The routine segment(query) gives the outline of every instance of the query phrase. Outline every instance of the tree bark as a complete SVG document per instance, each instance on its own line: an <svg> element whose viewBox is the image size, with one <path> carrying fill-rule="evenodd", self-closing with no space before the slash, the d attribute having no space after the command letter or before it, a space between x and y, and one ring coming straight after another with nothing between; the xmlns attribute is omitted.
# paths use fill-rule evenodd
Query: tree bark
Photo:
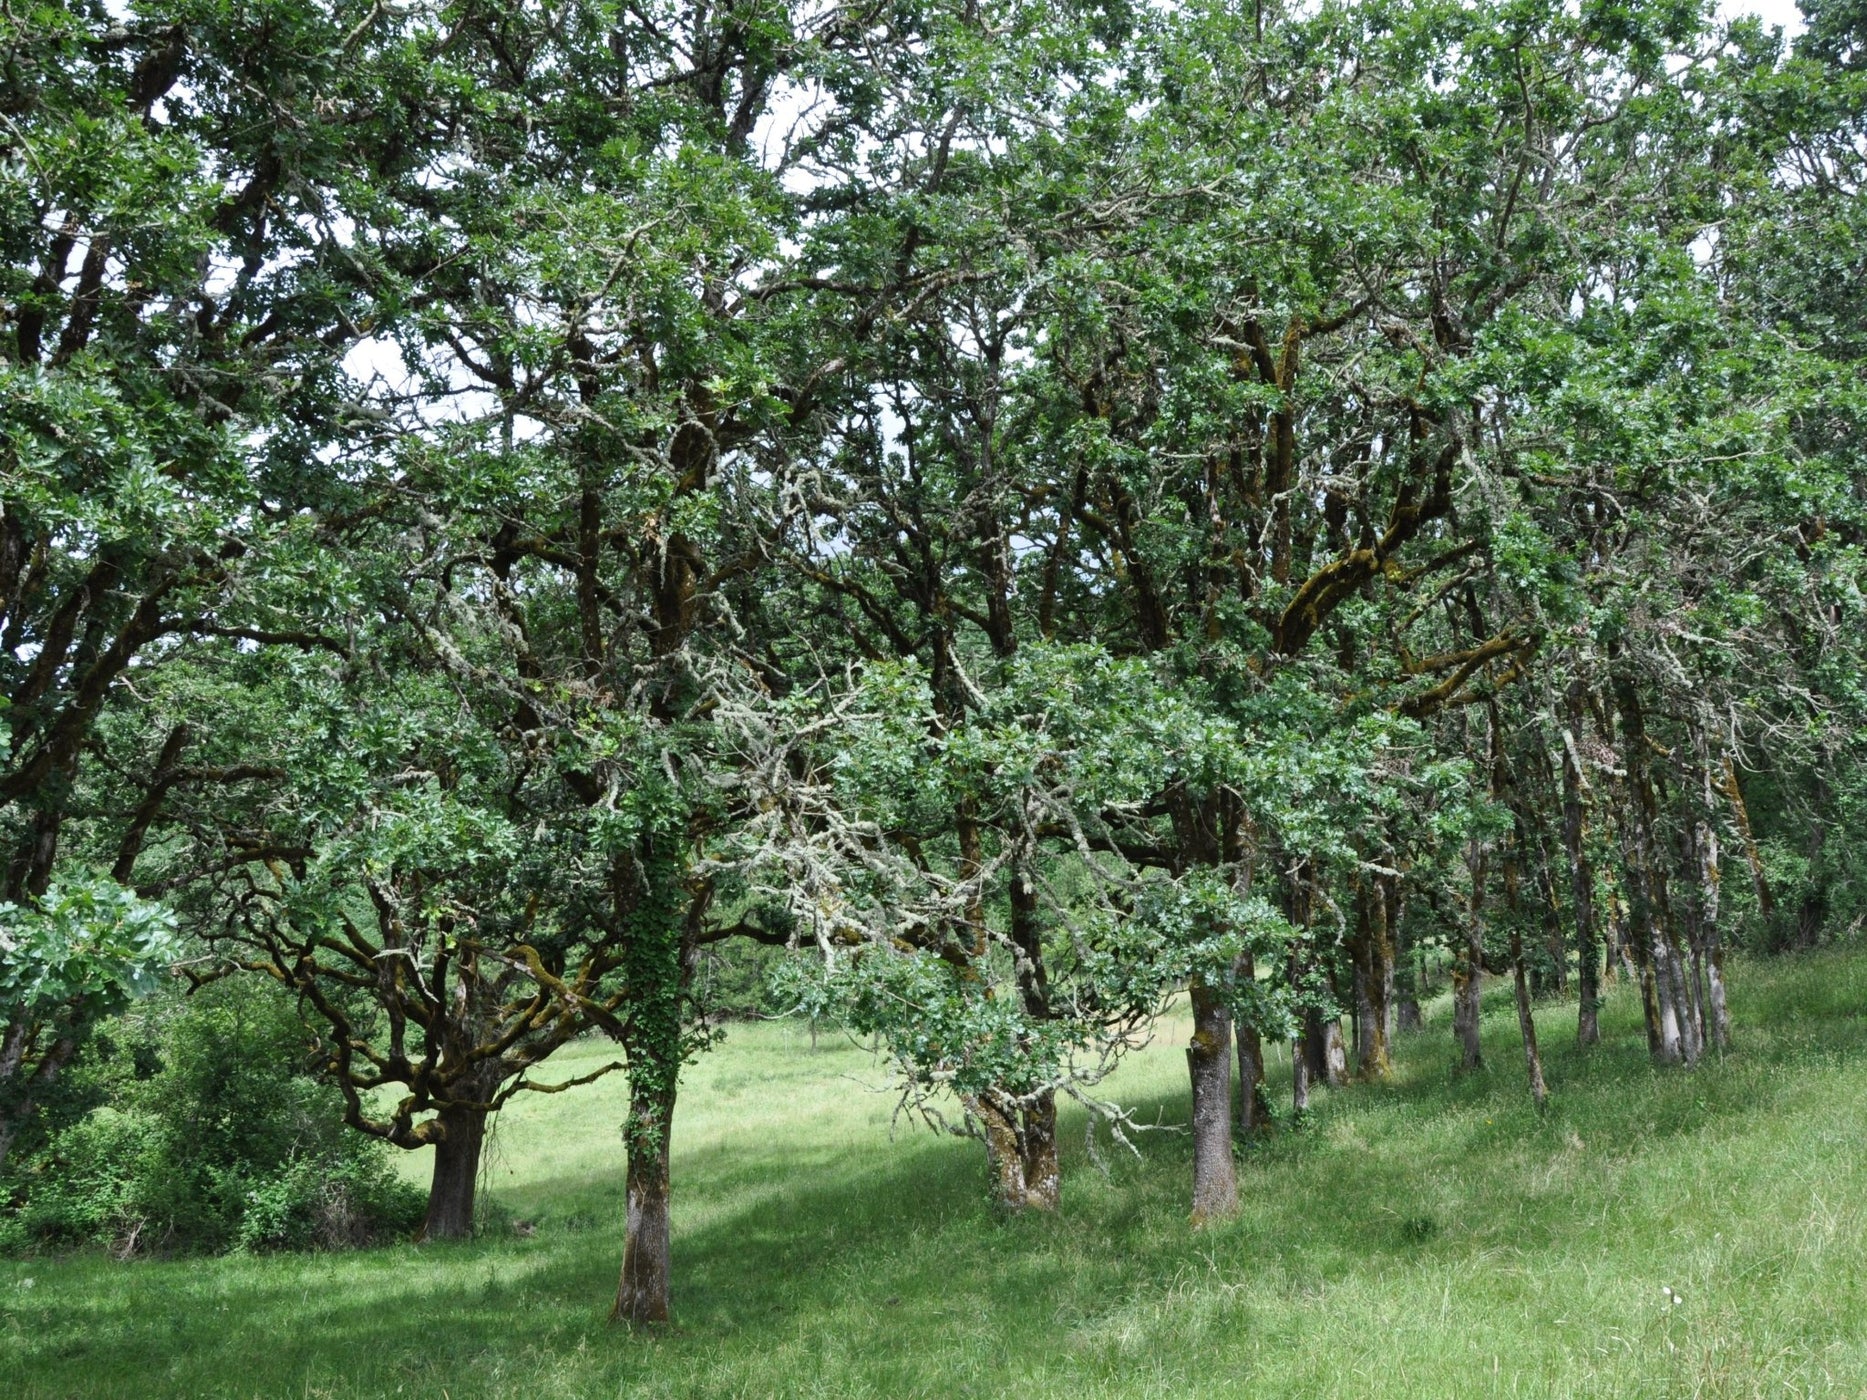
<svg viewBox="0 0 1867 1400"><path fill-rule="evenodd" d="M1012 1215L1030 1209L1055 1210L1060 1196L1060 1169L1057 1156L1055 1095L1047 1090L1023 1106L1005 1094L990 1093L967 1097L965 1106L981 1126L987 1154L989 1191L994 1209Z"/></svg>
<svg viewBox="0 0 1867 1400"><path fill-rule="evenodd" d="M1481 1030L1481 1000L1483 965L1483 907L1485 872L1485 855L1475 850L1467 856L1472 888L1463 939L1456 948L1451 974L1453 995L1453 1026L1461 1051L1461 1071L1471 1071L1482 1067Z"/></svg>
<svg viewBox="0 0 1867 1400"><path fill-rule="evenodd" d="M7 1025L4 1037L0 1039L0 1090L15 1085L8 1096L13 1100L10 1107L0 1111L0 1167L4 1164L21 1128L29 1123L36 1111L38 1095L53 1085L78 1050L79 1037L74 1033L59 1035L30 1068L26 1068L26 1058L35 1041L35 1026L23 1013Z"/></svg>
<svg viewBox="0 0 1867 1400"><path fill-rule="evenodd" d="M1736 765L1732 756L1727 752L1722 761L1722 791L1731 804L1733 820L1745 852L1747 864L1751 875L1760 920L1766 928L1773 922L1775 911L1774 896L1769 884L1751 824Z"/></svg>
<svg viewBox="0 0 1867 1400"><path fill-rule="evenodd" d="M1023 1158L1015 1116L1015 1107L1008 1108L988 1095L968 1097L967 1108L978 1121L984 1136L988 1171L988 1190L993 1207L1002 1212L1016 1212L1023 1208L1026 1197Z"/></svg>
<svg viewBox="0 0 1867 1400"><path fill-rule="evenodd" d="M1421 1001L1426 992L1428 979L1424 947L1416 947L1412 958L1408 960L1409 978L1400 988L1396 1001L1396 1031L1410 1033L1422 1030L1424 1022Z"/></svg>
<svg viewBox="0 0 1867 1400"><path fill-rule="evenodd" d="M1310 1104L1310 1086L1309 1055L1304 1036L1299 1034L1291 1043L1292 1077L1292 1102L1293 1114L1299 1117L1308 1111Z"/></svg>
<svg viewBox="0 0 1867 1400"><path fill-rule="evenodd" d="M1521 931L1513 919L1510 936L1510 945L1516 1004L1529 1084L1534 1103L1540 1114L1546 1107L1547 1091L1540 1060L1530 995L1524 964Z"/></svg>
<svg viewBox="0 0 1867 1400"><path fill-rule="evenodd" d="M671 1123L676 1094L671 1078L664 1089L645 1083L632 1087L630 1113L625 1132L627 1148L625 1249L617 1297L611 1320L642 1324L665 1323L670 1317L671 1249L670 1184Z"/></svg>
<svg viewBox="0 0 1867 1400"><path fill-rule="evenodd" d="M1023 1111L1024 1138L1023 1147L1023 1169L1027 1208L1049 1211L1057 1210L1060 1200L1061 1169L1057 1145L1055 1094L1047 1089L1037 1096Z"/></svg>
<svg viewBox="0 0 1867 1400"><path fill-rule="evenodd" d="M1588 785L1582 768L1579 748L1584 702L1583 685L1578 677L1568 688L1564 737L1562 839L1569 863L1578 963L1578 1004L1577 1044L1584 1047L1600 1043L1599 1021L1601 952L1594 911L1594 872L1588 854L1583 795Z"/></svg>
<svg viewBox="0 0 1867 1400"><path fill-rule="evenodd" d="M1389 922L1393 901L1386 887L1395 877L1379 876L1358 890L1356 938L1353 947L1358 1077L1368 1081L1386 1080L1391 1072L1390 1037L1393 1023L1394 949Z"/></svg>
<svg viewBox="0 0 1867 1400"><path fill-rule="evenodd" d="M1056 1111L1054 1091L1046 1090L1021 1104L1011 1101L1000 1105L1011 1133L1007 1144L1016 1151L1016 1172L1008 1176L995 1164L993 1170L994 1188L1000 1209L1015 1211L1027 1209L1056 1210L1059 1201L1061 1169L1056 1142ZM1008 892L1012 935L1017 954L1016 979L1022 1007L1027 1015L1040 1022L1051 1017L1042 935L1042 911L1026 854L1013 863Z"/></svg>
<svg viewBox="0 0 1867 1400"><path fill-rule="evenodd" d="M1248 1136L1261 1130L1270 1120L1264 1091L1265 1073L1262 1039L1258 1028L1247 1019L1236 1018L1235 1032L1239 1077L1239 1114L1237 1127L1240 1134ZM1251 952L1241 956L1236 976L1243 985L1252 985L1256 980L1255 962Z"/></svg>
<svg viewBox="0 0 1867 1400"><path fill-rule="evenodd" d="M1814 948L1819 942L1826 924L1829 908L1829 880L1824 867L1827 825L1826 814L1831 804L1830 787L1818 769L1813 778L1806 857L1809 882L1797 907L1796 946L1800 949Z"/></svg>
<svg viewBox="0 0 1867 1400"><path fill-rule="evenodd" d="M1321 1059L1320 1065L1322 1077L1330 1087L1340 1087L1348 1082L1348 1059L1341 1021L1338 1015L1322 1017L1317 1013L1320 1023L1318 1041Z"/></svg>
<svg viewBox="0 0 1867 1400"><path fill-rule="evenodd" d="M1675 965L1666 900L1664 868L1657 849L1655 832L1656 802L1649 773L1644 715L1633 680L1621 675L1614 683L1616 705L1621 721L1621 755L1628 801L1622 836L1633 940L1641 962L1643 1005L1647 1014L1650 1053L1661 1064L1679 1064L1686 1058L1686 1046L1680 1022L1684 983Z"/></svg>
<svg viewBox="0 0 1867 1400"><path fill-rule="evenodd" d="M470 1238L473 1231L475 1199L487 1119L485 1111L471 1105L456 1103L440 1110L441 1135L435 1142L428 1207L420 1238L426 1241Z"/></svg>
<svg viewBox="0 0 1867 1400"><path fill-rule="evenodd" d="M1238 1203L1232 1134L1231 1073L1232 1017L1217 992L1196 981L1191 988L1194 1028L1187 1056L1192 1092L1194 1171L1192 1219L1197 1224L1228 1217L1237 1212Z"/></svg>
<svg viewBox="0 0 1867 1400"><path fill-rule="evenodd" d="M1720 926L1721 900L1721 882L1717 834L1708 819L1699 829L1701 940L1705 980L1706 1032L1711 1043L1721 1050L1730 1046L1730 1027L1723 970L1723 950Z"/></svg>

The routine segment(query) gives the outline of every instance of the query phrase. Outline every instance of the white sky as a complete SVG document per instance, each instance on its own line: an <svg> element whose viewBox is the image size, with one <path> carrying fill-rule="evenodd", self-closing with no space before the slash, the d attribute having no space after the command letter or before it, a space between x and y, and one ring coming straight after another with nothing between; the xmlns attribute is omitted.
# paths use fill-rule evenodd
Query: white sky
<svg viewBox="0 0 1867 1400"><path fill-rule="evenodd" d="M1781 26L1791 37L1800 32L1803 26L1801 13L1794 0L1721 0L1717 12L1726 19L1747 13L1758 14L1767 24Z"/></svg>

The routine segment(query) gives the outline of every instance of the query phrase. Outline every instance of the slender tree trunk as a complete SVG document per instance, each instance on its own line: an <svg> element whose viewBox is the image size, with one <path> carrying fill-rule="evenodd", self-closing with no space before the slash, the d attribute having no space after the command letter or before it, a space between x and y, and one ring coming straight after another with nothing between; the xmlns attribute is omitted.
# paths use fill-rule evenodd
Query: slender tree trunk
<svg viewBox="0 0 1867 1400"><path fill-rule="evenodd" d="M1195 1224L1228 1217L1239 1209L1233 1152L1231 1084L1232 1017L1215 990L1195 981L1191 991L1194 1027L1187 1054L1192 1093L1194 1172L1192 1216Z"/></svg>
<svg viewBox="0 0 1867 1400"><path fill-rule="evenodd" d="M1676 949L1662 932L1654 944L1655 974L1658 987L1661 1019L1662 1059L1665 1063L1690 1063L1689 1032L1683 1000L1683 980Z"/></svg>
<svg viewBox="0 0 1867 1400"><path fill-rule="evenodd" d="M1264 1091L1265 1073L1262 1040L1256 1027L1241 1021L1236 1028L1237 1052L1240 1083L1240 1107L1238 1128L1241 1135L1250 1135L1262 1130L1270 1119Z"/></svg>
<svg viewBox="0 0 1867 1400"><path fill-rule="evenodd" d="M486 1129L486 1111L465 1103L446 1107L440 1111L441 1136L435 1142L427 1211L421 1234L423 1240L468 1239L473 1232L475 1199Z"/></svg>
<svg viewBox="0 0 1867 1400"><path fill-rule="evenodd" d="M1637 979L1642 999L1643 1019L1650 1055L1657 1060L1662 1058L1661 1013L1650 943L1631 938L1624 949L1624 955L1632 957L1632 969L1629 976Z"/></svg>
<svg viewBox="0 0 1867 1400"><path fill-rule="evenodd" d="M1700 1057L1702 1042L1699 1028L1698 1009L1692 991L1688 956L1676 934L1668 927L1665 937L1667 956L1667 972L1672 984L1672 997L1679 1026L1681 1060L1688 1066L1696 1064Z"/></svg>
<svg viewBox="0 0 1867 1400"><path fill-rule="evenodd" d="M1483 965L1483 905L1485 874L1485 855L1475 848L1468 856L1471 884L1470 903L1462 941L1456 948L1452 969L1454 1034L1461 1045L1461 1071L1472 1071L1482 1066L1481 1031L1481 1000Z"/></svg>
<svg viewBox="0 0 1867 1400"><path fill-rule="evenodd" d="M1633 937L1643 955L1643 1002L1648 1012L1649 1049L1661 1064L1678 1064L1687 1058L1687 1031L1682 1026L1684 979L1677 966L1664 881L1665 875L1655 836L1656 803L1649 771L1644 714L1633 682L1623 675L1615 681L1616 704L1621 718L1621 746L1628 798L1623 840Z"/></svg>
<svg viewBox="0 0 1867 1400"><path fill-rule="evenodd" d="M1618 979L1629 982L1637 981L1638 971L1627 932L1628 909L1619 889L1611 886L1607 893L1606 904L1604 981L1612 982Z"/></svg>
<svg viewBox="0 0 1867 1400"><path fill-rule="evenodd" d="M995 1191L1000 1209L1015 1211L1027 1209L1055 1210L1060 1198L1061 1167L1056 1144L1056 1112L1054 1092L1046 1091L1020 1107L1008 1106L1006 1111L1017 1156L1016 1183L994 1168ZM1023 1009L1033 1020L1047 1020L1051 1017L1042 935L1042 914L1028 858L1023 854L1014 862L1008 889L1012 938L1017 954L1016 979Z"/></svg>
<svg viewBox="0 0 1867 1400"><path fill-rule="evenodd" d="M1703 968L1705 979L1706 1029L1709 1042L1722 1051L1730 1046L1730 1027L1723 970L1723 951L1720 927L1721 887L1718 840L1715 828L1708 819L1701 823L1699 832L1701 932Z"/></svg>
<svg viewBox="0 0 1867 1400"><path fill-rule="evenodd" d="M630 1113L625 1133L627 1143L625 1252L612 1320L641 1324L664 1323L670 1318L671 1248L670 1183L671 1122L676 1100L671 1074L664 1089L648 1082L632 1088Z"/></svg>
<svg viewBox="0 0 1867 1400"><path fill-rule="evenodd" d="M1806 853L1809 884L1797 906L1796 947L1800 949L1814 948L1819 943L1827 920L1829 896L1826 872L1823 868L1827 827L1824 813L1827 806L1828 785L1818 774L1815 780Z"/></svg>
<svg viewBox="0 0 1867 1400"><path fill-rule="evenodd" d="M1403 1033L1417 1032L1423 1029L1423 1009L1421 1004L1427 989L1427 971L1424 947L1416 947L1408 963L1410 974L1409 982L1400 988L1396 1001L1396 1031Z"/></svg>
<svg viewBox="0 0 1867 1400"><path fill-rule="evenodd" d="M1385 1045L1389 1048L1391 1065L1391 1047L1397 1030L1398 1014L1397 984L1400 955L1398 936L1404 909L1403 879L1398 876L1383 876L1376 883L1383 902L1382 920L1386 938L1386 949L1382 979L1383 1031Z"/></svg>
<svg viewBox="0 0 1867 1400"><path fill-rule="evenodd" d="M1300 1034L1291 1041L1292 1077L1292 1103L1293 1113L1299 1116L1307 1112L1310 1106L1310 1076L1308 1047L1305 1043L1306 1037Z"/></svg>
<svg viewBox="0 0 1867 1400"><path fill-rule="evenodd" d="M1530 995L1524 964L1521 932L1516 922L1512 920L1510 943L1516 1004L1530 1090L1539 1114L1546 1106L1547 1092L1538 1049Z"/></svg>
<svg viewBox="0 0 1867 1400"><path fill-rule="evenodd" d="M1594 872L1588 855L1583 796L1588 784L1581 766L1579 745L1584 703L1582 683L1578 677L1568 688L1564 737L1562 839L1569 863L1571 894L1574 910L1578 972L1578 1005L1577 1043L1585 1047L1599 1043L1599 1018L1601 952L1595 923L1594 900Z"/></svg>
<svg viewBox="0 0 1867 1400"><path fill-rule="evenodd" d="M1728 752L1722 760L1722 791L1731 804L1733 821L1744 849L1758 907L1759 918L1767 929L1775 916L1775 903L1751 824L1735 761Z"/></svg>
<svg viewBox="0 0 1867 1400"><path fill-rule="evenodd" d="M1682 1049L1688 1063L1695 1063L1702 1055L1707 1038L1703 969L1708 910L1703 883L1703 855L1701 844L1708 828L1702 820L1694 818L1686 822L1680 834L1678 877L1683 896L1679 903L1682 908L1683 938L1675 938L1675 962L1680 975L1683 1013Z"/></svg>
<svg viewBox="0 0 1867 1400"><path fill-rule="evenodd" d="M31 1095L16 1092L13 1083L19 1076L31 1028L24 1016L20 1015L6 1023L0 1038L0 1167L4 1163L19 1130L32 1110Z"/></svg>
<svg viewBox="0 0 1867 1400"><path fill-rule="evenodd" d="M1240 1018L1236 1020L1235 1033L1239 1075L1239 1110L1238 1129L1241 1135L1250 1135L1261 1130L1268 1121L1268 1108L1264 1092L1265 1073L1263 1045L1258 1028L1247 1019ZM1254 984L1256 977L1254 957L1248 952L1241 957L1237 972L1238 981L1246 985Z"/></svg>

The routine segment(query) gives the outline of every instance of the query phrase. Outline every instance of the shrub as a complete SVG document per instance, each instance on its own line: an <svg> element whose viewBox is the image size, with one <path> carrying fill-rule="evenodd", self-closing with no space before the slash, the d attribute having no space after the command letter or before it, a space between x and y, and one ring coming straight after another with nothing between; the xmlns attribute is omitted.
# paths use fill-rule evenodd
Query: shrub
<svg viewBox="0 0 1867 1400"><path fill-rule="evenodd" d="M408 1232L421 1222L423 1193L396 1178L381 1146L344 1126L339 1092L307 1071L305 1034L282 995L249 985L216 987L165 1008L152 1034L160 1067L144 1077L98 1071L96 1083L109 1100L60 1130L13 1174L14 1209L0 1245L102 1243L123 1254L162 1248L192 1250L338 1248L359 1245Z"/></svg>

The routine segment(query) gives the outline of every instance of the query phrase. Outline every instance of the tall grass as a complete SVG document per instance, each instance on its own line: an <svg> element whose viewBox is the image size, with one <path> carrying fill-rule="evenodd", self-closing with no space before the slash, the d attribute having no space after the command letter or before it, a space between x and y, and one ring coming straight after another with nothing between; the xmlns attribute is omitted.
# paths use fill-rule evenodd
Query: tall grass
<svg viewBox="0 0 1867 1400"><path fill-rule="evenodd" d="M1554 1100L1542 1120L1530 1108L1508 1001L1487 1006L1485 1071L1459 1078L1443 1010L1399 1044L1395 1083L1321 1094L1313 1121L1244 1153L1240 1218L1198 1231L1184 1219L1191 1150L1182 1134L1149 1133L1141 1160L1113 1154L1106 1177L1085 1159L1082 1120L1066 1118L1065 1205L1054 1219L993 1220L976 1146L892 1123L881 1070L861 1048L784 1024L741 1027L688 1075L676 1124L676 1325L655 1335L629 1334L604 1323L620 1251L622 1082L516 1105L498 1125L488 1179L497 1209L488 1236L469 1244L324 1255L116 1262L97 1256L0 1262L0 1396L886 1397L1045 1396L1860 1396L1867 1393L1867 958L1833 954L1738 968L1732 982L1738 1050L1689 1074L1650 1069L1633 999L1618 992L1603 1017L1607 1043L1583 1057L1572 1050L1572 1006L1538 1013ZM1145 1117L1171 1126L1185 1117L1183 1031L1170 1025L1113 1085ZM564 1075L607 1052L594 1044L549 1067Z"/></svg>

